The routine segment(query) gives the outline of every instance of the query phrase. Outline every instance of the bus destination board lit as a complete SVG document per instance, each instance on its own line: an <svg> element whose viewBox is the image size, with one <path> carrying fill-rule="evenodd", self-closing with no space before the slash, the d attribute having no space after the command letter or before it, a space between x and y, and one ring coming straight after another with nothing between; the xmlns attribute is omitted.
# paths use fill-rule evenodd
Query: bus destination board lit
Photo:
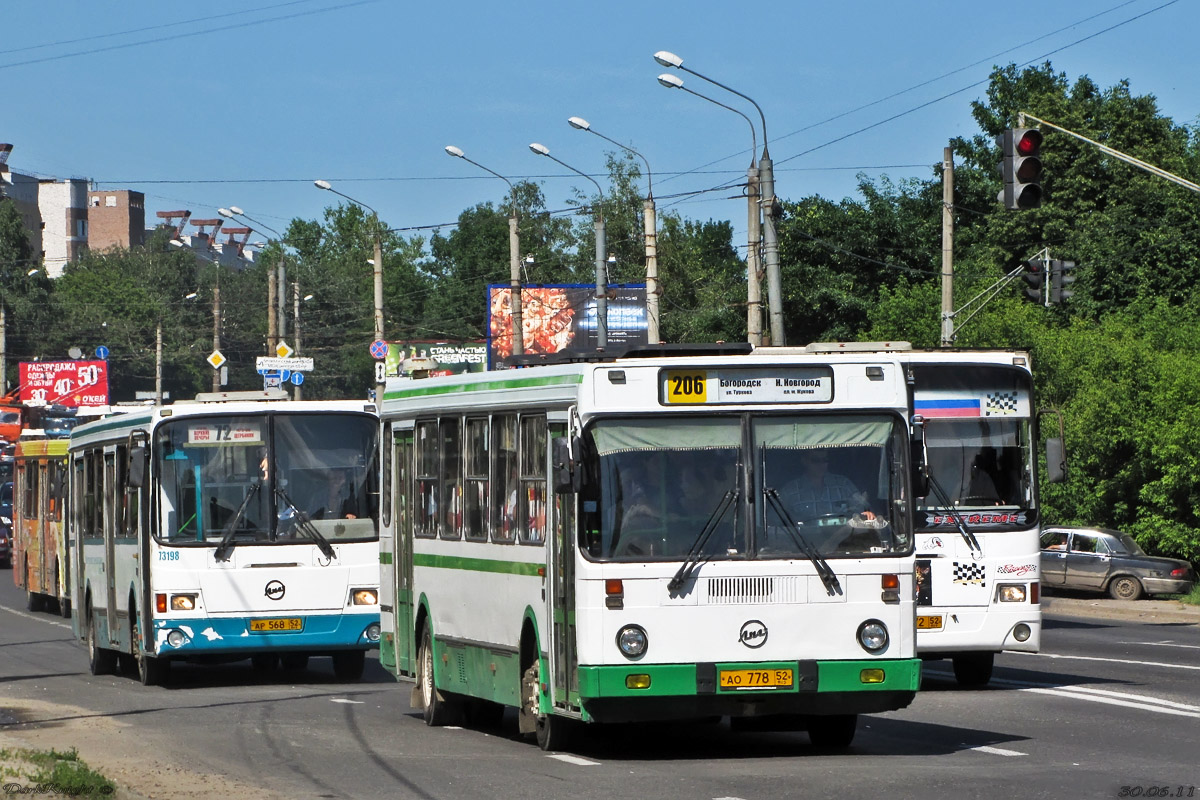
<svg viewBox="0 0 1200 800"><path fill-rule="evenodd" d="M826 403L831 401L833 396L832 370L826 367L794 367L786 368L664 370L661 375L661 396L665 405L703 405L781 403Z"/></svg>

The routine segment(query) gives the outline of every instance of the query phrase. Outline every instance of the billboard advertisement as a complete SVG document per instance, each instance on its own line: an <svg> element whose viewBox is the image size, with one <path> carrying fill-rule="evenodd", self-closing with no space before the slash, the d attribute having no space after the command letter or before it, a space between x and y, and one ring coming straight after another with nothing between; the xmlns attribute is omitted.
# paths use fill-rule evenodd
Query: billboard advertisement
<svg viewBox="0 0 1200 800"><path fill-rule="evenodd" d="M598 344L595 286L586 284L523 286L521 292L523 348L525 354L580 353L596 351ZM646 293L645 284L610 284L608 288L607 315L607 345L610 349L647 344L645 305ZM488 344L489 366L497 369L512 352L511 288L506 284L489 285Z"/></svg>
<svg viewBox="0 0 1200 800"><path fill-rule="evenodd" d="M109 392L106 360L73 360L52 362L44 361L19 363L20 400L24 403L72 406L70 407L105 405L109 404Z"/></svg>
<svg viewBox="0 0 1200 800"><path fill-rule="evenodd" d="M421 369L429 369L429 376L439 376L484 371L487 367L487 344L483 342L420 341L416 342L389 342L385 362L385 377L393 377L407 375L406 364L419 364Z"/></svg>

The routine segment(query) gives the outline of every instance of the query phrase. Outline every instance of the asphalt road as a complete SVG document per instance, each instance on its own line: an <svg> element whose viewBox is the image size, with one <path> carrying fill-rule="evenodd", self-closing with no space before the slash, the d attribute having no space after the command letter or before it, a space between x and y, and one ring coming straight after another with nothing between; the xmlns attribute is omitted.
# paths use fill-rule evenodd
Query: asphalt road
<svg viewBox="0 0 1200 800"><path fill-rule="evenodd" d="M1196 744L1200 739L1200 612L1143 601L1110 609L1111 600L1049 596L1042 653L1000 655L993 685L981 690L958 689L947 662L929 662L921 694L908 709L861 719L856 742L845 754L815 751L804 734L746 734L719 724L627 727L590 734L570 753L544 753L518 736L512 714L496 729L428 728L409 706L410 683L398 683L371 659L361 683L336 682L327 660L314 660L307 673L258 675L246 662L217 667L177 667L170 687L143 687L129 676L90 676L83 647L72 640L67 622L49 613L30 614L6 572L0 572L0 748L21 744L78 748L81 756L131 788L126 797L458 798L735 798L838 797L937 798L1200 797Z"/></svg>

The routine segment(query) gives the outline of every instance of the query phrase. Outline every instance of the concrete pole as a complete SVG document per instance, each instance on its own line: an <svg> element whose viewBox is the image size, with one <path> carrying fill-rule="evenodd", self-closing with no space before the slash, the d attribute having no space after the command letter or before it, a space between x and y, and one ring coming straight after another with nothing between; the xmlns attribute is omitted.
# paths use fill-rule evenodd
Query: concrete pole
<svg viewBox="0 0 1200 800"><path fill-rule="evenodd" d="M953 154L951 147L945 147L943 158L943 202L942 225L941 314L941 347L952 347L954 340L953 297L953 239L954 235L953 216L954 193Z"/></svg>
<svg viewBox="0 0 1200 800"><path fill-rule="evenodd" d="M213 295L213 352L219 352L220 348L220 307L219 280L214 284ZM218 368L213 370L212 391L215 392L220 391L220 369Z"/></svg>
<svg viewBox="0 0 1200 800"><path fill-rule="evenodd" d="M764 264L768 285L768 300L770 323L771 345L776 346L786 345L782 305L782 294L780 268L778 258L778 243L774 208L776 200L774 191L773 166L764 142L764 150L759 162L760 183L762 196L761 202L763 209L763 250Z"/></svg>
<svg viewBox="0 0 1200 800"><path fill-rule="evenodd" d="M512 322L512 332L511 349L513 355L520 355L524 354L523 333L523 316L521 296L522 287L519 231L515 191L512 195L512 207L509 219L510 281L510 314Z"/></svg>
<svg viewBox="0 0 1200 800"><path fill-rule="evenodd" d="M377 215L374 215L375 232L374 241L374 261L373 270L374 292L374 333L375 341L384 341L383 285L382 233L380 229L381 224Z"/></svg>
<svg viewBox="0 0 1200 800"><path fill-rule="evenodd" d="M159 320L156 326L156 362L155 387L156 405L162 406L163 402L163 337L161 320Z"/></svg>
<svg viewBox="0 0 1200 800"><path fill-rule="evenodd" d="M268 356L274 356L277 342L277 315L275 311L277 302L276 298L277 292L277 270L268 268L268 329L266 347Z"/></svg>
<svg viewBox="0 0 1200 800"><path fill-rule="evenodd" d="M648 196L644 203L644 228L646 263L646 292L647 338L649 344L658 344L661 340L659 324L660 320L660 297L661 289L658 279L656 240L656 207L653 198Z"/></svg>
<svg viewBox="0 0 1200 800"><path fill-rule="evenodd" d="M756 347L762 345L763 326L761 284L762 273L760 267L759 250L761 234L761 207L759 201L759 171L753 160L747 172L748 222L748 242L746 258L747 270L747 341Z"/></svg>
<svg viewBox="0 0 1200 800"><path fill-rule="evenodd" d="M607 278L605 225L602 212L599 212L595 224L595 240L596 244L595 261L597 332L597 344L599 349L605 349L607 345Z"/></svg>
<svg viewBox="0 0 1200 800"><path fill-rule="evenodd" d="M297 356L299 356L301 344L300 309L300 294L298 282L293 282L293 310L295 350ZM294 400L302 400L302 386L296 383L294 391Z"/></svg>

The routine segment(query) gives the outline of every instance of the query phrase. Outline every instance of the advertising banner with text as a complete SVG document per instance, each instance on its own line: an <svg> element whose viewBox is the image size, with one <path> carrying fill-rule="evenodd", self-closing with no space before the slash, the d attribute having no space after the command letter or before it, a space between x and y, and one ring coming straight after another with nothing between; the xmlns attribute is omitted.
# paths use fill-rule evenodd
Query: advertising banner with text
<svg viewBox="0 0 1200 800"><path fill-rule="evenodd" d="M483 342L422 341L418 342L389 342L385 363L385 377L395 377L407 374L406 364L417 364L422 369L429 369L430 376L438 376L485 371L487 367L487 345Z"/></svg>
<svg viewBox="0 0 1200 800"><path fill-rule="evenodd" d="M107 405L109 401L109 391L107 374L107 362L102 360L74 360L51 362L19 362L20 400L25 403L72 406L84 406Z"/></svg>

